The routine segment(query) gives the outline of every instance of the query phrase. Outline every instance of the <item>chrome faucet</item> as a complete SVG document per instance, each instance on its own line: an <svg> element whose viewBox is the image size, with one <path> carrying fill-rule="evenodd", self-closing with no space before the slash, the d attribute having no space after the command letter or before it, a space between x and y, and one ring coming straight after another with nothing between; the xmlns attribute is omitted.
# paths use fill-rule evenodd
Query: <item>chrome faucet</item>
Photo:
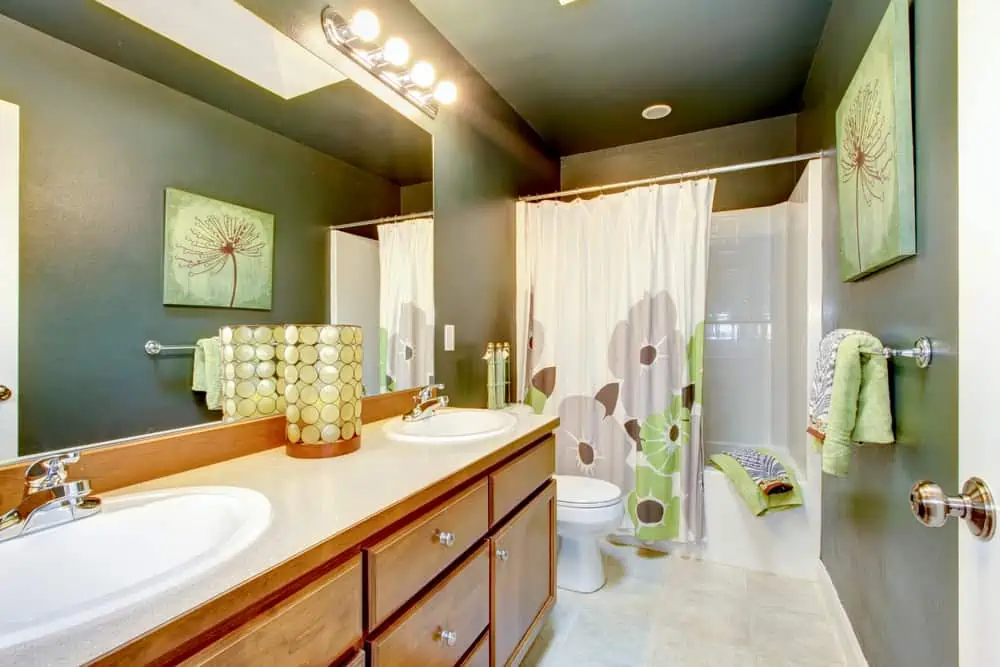
<svg viewBox="0 0 1000 667"><path fill-rule="evenodd" d="M439 409L448 406L450 399L446 396L440 396L434 397L434 392L444 390L445 386L442 384L433 384L422 388L414 398L415 405L412 411L403 416L403 421L411 422L424 420L429 418Z"/></svg>
<svg viewBox="0 0 1000 667"><path fill-rule="evenodd" d="M41 530L78 520L98 513L101 508L100 498L90 498L91 488L89 480L68 481L67 465L80 461L79 451L66 454L51 456L36 461L26 470L24 495L19 505L0 516L0 542Z"/></svg>

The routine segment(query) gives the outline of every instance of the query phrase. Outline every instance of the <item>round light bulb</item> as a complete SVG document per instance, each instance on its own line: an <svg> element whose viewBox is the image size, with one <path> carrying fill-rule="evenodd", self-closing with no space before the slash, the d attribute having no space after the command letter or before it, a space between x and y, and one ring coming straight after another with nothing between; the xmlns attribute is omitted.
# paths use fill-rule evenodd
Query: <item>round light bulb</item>
<svg viewBox="0 0 1000 667"><path fill-rule="evenodd" d="M456 85L450 81L441 81L437 86L434 92L434 98L439 102L446 105L452 104L457 100L458 92Z"/></svg>
<svg viewBox="0 0 1000 667"><path fill-rule="evenodd" d="M353 34L365 41L369 42L373 41L379 36L381 28L378 17L371 10L363 9L356 12L352 17L350 24L350 28Z"/></svg>
<svg viewBox="0 0 1000 667"><path fill-rule="evenodd" d="M393 37L388 40L383 48L383 55L386 61L395 66L400 67L404 66L410 60L410 50L406 41L397 37Z"/></svg>
<svg viewBox="0 0 1000 667"><path fill-rule="evenodd" d="M428 89L433 85L436 77L436 73L434 67L429 63L425 61L416 62L410 72L410 78L417 86Z"/></svg>

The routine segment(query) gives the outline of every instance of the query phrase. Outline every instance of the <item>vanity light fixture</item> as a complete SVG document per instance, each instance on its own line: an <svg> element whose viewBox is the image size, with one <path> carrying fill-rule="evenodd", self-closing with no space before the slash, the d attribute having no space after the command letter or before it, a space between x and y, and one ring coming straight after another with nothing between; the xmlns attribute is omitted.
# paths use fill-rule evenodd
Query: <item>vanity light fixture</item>
<svg viewBox="0 0 1000 667"><path fill-rule="evenodd" d="M366 69L430 117L435 118L441 104L447 105L455 103L458 96L457 86L449 81L440 81L435 88L437 74L432 64L423 60L417 62L408 70L404 69L411 57L410 48L406 41L398 37L391 37L381 48L373 43L381 31L381 25L376 15L369 10L358 10L349 21L328 5L322 12L321 24L328 43Z"/></svg>

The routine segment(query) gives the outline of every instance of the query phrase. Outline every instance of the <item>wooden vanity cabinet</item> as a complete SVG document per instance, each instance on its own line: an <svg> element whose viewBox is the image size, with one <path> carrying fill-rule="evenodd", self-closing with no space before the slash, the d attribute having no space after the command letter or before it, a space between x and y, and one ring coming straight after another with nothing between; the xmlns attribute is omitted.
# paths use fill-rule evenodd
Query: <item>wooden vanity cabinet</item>
<svg viewBox="0 0 1000 667"><path fill-rule="evenodd" d="M235 667L254 664L288 665L325 667L360 641L362 634L361 612L362 598L362 573L360 556L355 556L345 564L331 571L183 662L185 666Z"/></svg>
<svg viewBox="0 0 1000 667"><path fill-rule="evenodd" d="M495 667L519 664L555 601L556 534L555 447L550 424L490 458L478 462L381 513L377 529L352 528L353 535L324 550L321 557L301 555L257 579L94 661L98 665L142 664L226 667L243 665L373 667ZM280 580L278 573L286 570L292 573Z"/></svg>
<svg viewBox="0 0 1000 667"><path fill-rule="evenodd" d="M555 602L556 562L557 549L556 536L556 508L555 481L549 481L542 492L521 509L500 528L490 540L493 557L491 571L491 642L495 666L515 664L522 659L535 635L533 626L540 624Z"/></svg>

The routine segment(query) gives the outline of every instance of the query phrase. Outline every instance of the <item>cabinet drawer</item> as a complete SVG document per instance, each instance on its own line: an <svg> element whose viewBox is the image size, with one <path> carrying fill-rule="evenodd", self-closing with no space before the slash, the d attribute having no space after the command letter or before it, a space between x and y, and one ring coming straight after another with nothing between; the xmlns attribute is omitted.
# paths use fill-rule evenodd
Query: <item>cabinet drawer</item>
<svg viewBox="0 0 1000 667"><path fill-rule="evenodd" d="M551 435L511 462L490 475L490 484L492 499L490 521L490 527L494 526L532 493L541 486L553 475L555 468L555 438Z"/></svg>
<svg viewBox="0 0 1000 667"><path fill-rule="evenodd" d="M477 640L488 625L490 612L489 584L490 568L488 546L485 542L455 570L430 591L399 619L368 644L372 667L453 667ZM449 646L442 633L453 633L454 643Z"/></svg>
<svg viewBox="0 0 1000 667"><path fill-rule="evenodd" d="M368 607L367 626L370 631L377 627L486 534L488 529L489 503L487 481L483 481L434 511L365 550L368 581Z"/></svg>
<svg viewBox="0 0 1000 667"><path fill-rule="evenodd" d="M185 661L184 665L209 665L213 667L259 664L329 665L359 641L362 635L362 575L361 558L359 554L342 566L324 576Z"/></svg>
<svg viewBox="0 0 1000 667"><path fill-rule="evenodd" d="M490 645L489 634L487 631L477 643L470 654L458 667L490 667Z"/></svg>

